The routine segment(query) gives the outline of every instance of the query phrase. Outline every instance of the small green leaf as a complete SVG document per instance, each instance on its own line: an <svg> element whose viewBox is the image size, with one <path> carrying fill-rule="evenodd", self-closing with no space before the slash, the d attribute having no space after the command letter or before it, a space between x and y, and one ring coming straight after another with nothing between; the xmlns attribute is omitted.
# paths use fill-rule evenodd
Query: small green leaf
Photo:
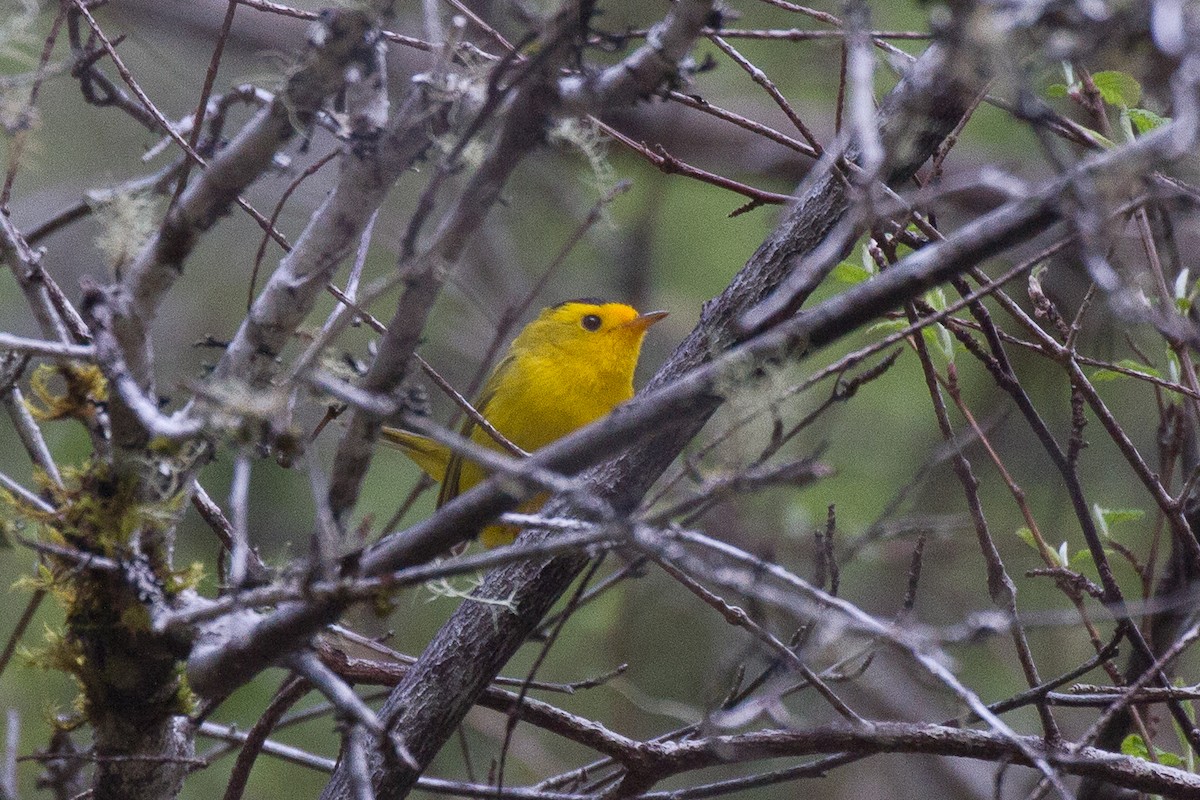
<svg viewBox="0 0 1200 800"><path fill-rule="evenodd" d="M1093 513L1103 536L1109 538L1112 534L1111 529L1119 524L1141 520L1144 516L1144 511L1137 509L1110 509L1102 507L1098 504L1093 504Z"/></svg>
<svg viewBox="0 0 1200 800"><path fill-rule="evenodd" d="M1121 368L1151 376L1161 378L1161 372L1155 368L1133 359L1122 359L1115 363Z"/></svg>
<svg viewBox="0 0 1200 800"><path fill-rule="evenodd" d="M1022 526L1017 529L1015 533L1022 541L1035 550L1041 551L1032 532L1028 527Z"/></svg>
<svg viewBox="0 0 1200 800"><path fill-rule="evenodd" d="M1068 94L1068 87L1064 84L1056 83L1048 86L1045 91L1045 96L1052 99L1066 97Z"/></svg>
<svg viewBox="0 0 1200 800"><path fill-rule="evenodd" d="M881 321L872 325L867 329L867 333L877 333L877 332L890 334L904 329L908 327L908 322L901 319Z"/></svg>
<svg viewBox="0 0 1200 800"><path fill-rule="evenodd" d="M947 301L945 292L940 286L925 293L924 300L933 308L938 311L943 311L947 306Z"/></svg>
<svg viewBox="0 0 1200 800"><path fill-rule="evenodd" d="M1098 369L1089 376L1092 383L1100 383L1129 378L1126 374L1109 369Z"/></svg>
<svg viewBox="0 0 1200 800"><path fill-rule="evenodd" d="M955 355L954 339L944 326L937 324L922 328L922 335L931 352L936 352L946 363L953 363Z"/></svg>
<svg viewBox="0 0 1200 800"><path fill-rule="evenodd" d="M1110 527L1121 523L1128 522L1138 521L1144 518L1145 512L1140 509L1103 509L1102 514Z"/></svg>
<svg viewBox="0 0 1200 800"><path fill-rule="evenodd" d="M1145 742L1139 734L1130 734L1122 741L1121 748L1122 754L1149 761L1149 750ZM1179 767L1184 765L1183 759L1174 753L1155 747L1155 756L1158 762L1164 766Z"/></svg>
<svg viewBox="0 0 1200 800"><path fill-rule="evenodd" d="M1124 369L1154 378L1162 378L1161 371L1132 359L1122 359L1115 364ZM1093 382L1103 382L1133 377L1121 372L1107 368L1103 368L1094 372L1091 377Z"/></svg>
<svg viewBox="0 0 1200 800"><path fill-rule="evenodd" d="M1127 107L1122 106L1120 112L1118 120L1118 126L1122 134L1123 139L1128 143L1135 141L1136 137L1130 116L1129 116Z"/></svg>
<svg viewBox="0 0 1200 800"><path fill-rule="evenodd" d="M1123 755L1132 756L1143 759L1148 759L1149 751L1143 738L1137 734L1129 734L1123 740L1121 744L1120 750Z"/></svg>
<svg viewBox="0 0 1200 800"><path fill-rule="evenodd" d="M1131 107L1126 110L1130 120L1136 131L1140 134L1144 134L1162 126L1170 122L1172 118L1161 116L1143 108Z"/></svg>
<svg viewBox="0 0 1200 800"><path fill-rule="evenodd" d="M865 281L871 277L871 273L859 265L848 260L840 262L833 270L831 274L834 279L847 284L854 285Z"/></svg>
<svg viewBox="0 0 1200 800"><path fill-rule="evenodd" d="M1092 79L1104 102L1113 106L1134 106L1141 100L1141 87L1137 80L1130 75L1119 71L1102 71L1093 74Z"/></svg>
<svg viewBox="0 0 1200 800"><path fill-rule="evenodd" d="M954 363L955 357L955 340L951 333L944 325L939 324L935 326L938 342L944 357L948 363Z"/></svg>

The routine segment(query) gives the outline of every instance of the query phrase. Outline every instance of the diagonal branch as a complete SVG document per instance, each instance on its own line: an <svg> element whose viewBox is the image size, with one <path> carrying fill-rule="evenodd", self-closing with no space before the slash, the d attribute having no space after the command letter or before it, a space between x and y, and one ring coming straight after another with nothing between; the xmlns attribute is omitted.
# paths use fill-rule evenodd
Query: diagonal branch
<svg viewBox="0 0 1200 800"><path fill-rule="evenodd" d="M1129 756L1118 756L1091 746L1073 749L1049 746L1037 737L1020 737L1016 742L999 734L939 725L885 722L878 722L871 729L816 727L800 731L769 730L737 735L708 737L680 743L644 744L651 766L646 769L661 779L680 772L741 761L850 751L860 755L875 753L922 753L1029 764L1025 750L1035 754L1066 774L1101 777L1131 789L1180 797L1191 796L1200 790L1200 777L1184 770L1164 766ZM658 798L664 796L657 793L647 796Z"/></svg>
<svg viewBox="0 0 1200 800"><path fill-rule="evenodd" d="M205 165L205 169L171 207L160 228L129 267L120 284L111 290L114 312L113 329L133 377L145 393L153 392L153 352L150 329L163 298L181 274L183 264L200 236L238 201L240 192L270 167L277 151L311 123L326 98L344 84L346 67L356 62L363 73L372 73L377 42L374 16L365 10L330 13L311 37L309 57L289 76L285 90L277 94L270 105L258 112L226 148ZM136 446L146 439L135 415L125 414L121 403L113 408L114 436L119 445Z"/></svg>

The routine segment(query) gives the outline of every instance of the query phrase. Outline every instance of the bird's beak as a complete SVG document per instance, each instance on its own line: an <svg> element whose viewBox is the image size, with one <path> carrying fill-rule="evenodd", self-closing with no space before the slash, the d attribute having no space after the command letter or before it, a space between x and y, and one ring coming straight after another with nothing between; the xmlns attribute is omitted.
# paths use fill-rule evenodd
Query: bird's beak
<svg viewBox="0 0 1200 800"><path fill-rule="evenodd" d="M626 327L643 332L654 324L668 316L668 311L654 311L641 314L625 323L622 327Z"/></svg>

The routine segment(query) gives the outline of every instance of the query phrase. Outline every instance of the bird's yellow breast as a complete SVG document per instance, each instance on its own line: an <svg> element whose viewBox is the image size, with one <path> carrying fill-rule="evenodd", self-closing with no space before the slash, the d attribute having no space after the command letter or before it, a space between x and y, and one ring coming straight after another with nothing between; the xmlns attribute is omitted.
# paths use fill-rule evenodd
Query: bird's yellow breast
<svg viewBox="0 0 1200 800"><path fill-rule="evenodd" d="M498 391L491 397L482 413L504 435L527 452L536 450L602 417L633 396L632 373L623 379L600 374L589 366L581 364L567 371L561 362L551 359L527 358L516 361L504 374L505 392Z"/></svg>

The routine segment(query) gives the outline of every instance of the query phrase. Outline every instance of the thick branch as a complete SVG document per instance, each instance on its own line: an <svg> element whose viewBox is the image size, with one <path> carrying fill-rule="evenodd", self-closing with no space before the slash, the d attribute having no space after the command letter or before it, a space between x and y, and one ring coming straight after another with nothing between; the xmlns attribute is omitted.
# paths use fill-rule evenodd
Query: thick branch
<svg viewBox="0 0 1200 800"><path fill-rule="evenodd" d="M642 745L648 764L643 775L630 775L621 790L641 783L654 782L681 772L734 763L780 757L847 752L862 755L874 753L917 753L1029 764L1022 750L1032 751L1059 770L1068 774L1100 777L1130 789L1187 798L1200 791L1200 776L1130 756L1117 756L1100 748L1085 747L1075 750L1049 746L1038 737L1021 737L1019 745L1001 734L931 724L878 722L861 729L821 727L798 731L769 730L737 735L708 737L679 743L647 743Z"/></svg>
<svg viewBox="0 0 1200 800"><path fill-rule="evenodd" d="M597 114L614 107L629 105L646 98L661 88L665 79L674 78L691 50L694 42L714 14L713 4L706 2L680 2L675 5L667 16L647 32L645 44L619 63L595 74L583 74L562 79L559 84L559 95L564 108L578 114Z"/></svg>

